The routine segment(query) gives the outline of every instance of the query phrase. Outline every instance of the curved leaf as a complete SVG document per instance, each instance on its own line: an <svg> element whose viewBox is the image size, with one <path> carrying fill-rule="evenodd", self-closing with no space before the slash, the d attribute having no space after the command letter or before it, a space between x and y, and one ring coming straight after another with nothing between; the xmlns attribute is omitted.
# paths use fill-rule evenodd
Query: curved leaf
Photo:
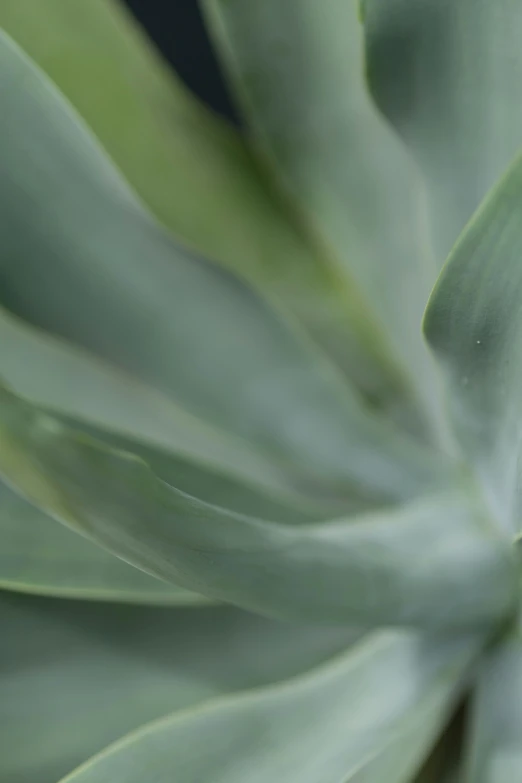
<svg viewBox="0 0 522 783"><path fill-rule="evenodd" d="M516 564L508 541L501 538L470 499L457 493L410 504L395 511L298 526L268 522L223 510L180 492L157 478L146 464L132 455L106 449L3 391L0 398L0 467L6 478L47 512L94 539L128 561L158 576L201 593L269 615L370 627L395 624L433 627L490 625L509 613L517 596Z"/></svg>
<svg viewBox="0 0 522 783"><path fill-rule="evenodd" d="M441 263L479 203L508 165L522 143L522 55L520 45L522 26L522 5L514 0L364 0L364 22L367 38L367 66L370 83L378 104L406 140L425 175L432 214L433 237Z"/></svg>
<svg viewBox="0 0 522 783"><path fill-rule="evenodd" d="M0 593L0 625L2 632L0 660L0 783L55 783L62 776L113 741L146 722L240 689L262 686L304 672L351 645L357 636L351 630L280 625L227 607L172 608L128 607L31 598Z"/></svg>
<svg viewBox="0 0 522 783"><path fill-rule="evenodd" d="M319 505L308 499L305 486L298 495L277 471L237 441L228 439L180 411L175 405L97 362L20 324L0 311L1 369L17 387L73 416L74 425L117 447L137 454L147 460L162 479L211 503L256 516L293 523L319 519L333 508L324 498ZM12 589L72 597L174 603L207 600L149 577L61 526L0 483L0 585ZM189 457L178 458L172 449ZM262 492L253 482L266 485ZM88 420L97 422L97 427L86 424ZM131 430L132 438L120 433Z"/></svg>
<svg viewBox="0 0 522 783"><path fill-rule="evenodd" d="M165 224L195 248L247 276L298 317L314 337L337 363L381 404L404 408L404 380L387 353L387 340L371 325L355 283L326 256L309 233L306 223L296 219L234 131L203 108L163 66L118 3L108 0L43 0L1 0L0 23L46 71L82 114L137 192Z"/></svg>
<svg viewBox="0 0 522 783"><path fill-rule="evenodd" d="M76 420L78 426L94 426L108 438L129 437L150 451L154 448L174 455L179 453L213 470L264 487L267 492L288 497L290 502L303 504L307 486L300 487L298 492L291 477L285 475L279 466L241 439L232 437L192 415L170 398L111 365L65 342L31 327L0 308L0 340L2 347L0 370L3 379L23 394L44 406ZM313 500L306 495L306 502L313 505Z"/></svg>
<svg viewBox="0 0 522 783"><path fill-rule="evenodd" d="M389 342L389 348L418 396L434 415L437 405L432 369L418 330L423 310L436 270L423 234L424 225L418 181L401 146L371 105L363 78L361 36L354 3L343 0L299 0L291 5L271 0L259 4L254 0L207 0L203 3L239 100L252 127L255 145L273 175L287 191L306 224L312 225L338 264L352 274L366 301L365 312ZM440 438L440 420L435 432Z"/></svg>
<svg viewBox="0 0 522 783"><path fill-rule="evenodd" d="M154 578L130 566L76 533L59 524L0 482L0 587L31 593L89 599L166 604L209 602L206 598ZM320 511L276 499L253 488L207 468L200 463L194 463L131 439L116 435L82 424L82 430L113 446L140 456L152 466L159 477L184 492L216 505L262 518L293 524L302 524L321 517Z"/></svg>
<svg viewBox="0 0 522 783"><path fill-rule="evenodd" d="M153 723L118 743L67 777L63 783L98 783L101 779L115 783L139 783L151 775L157 783L189 783L211 780L216 783L265 783L270 780L292 783L360 783L409 783L448 714L466 666L477 649L471 641L420 640L415 635L383 633L374 635L333 663L286 684L243 696L219 700L212 704Z"/></svg>
<svg viewBox="0 0 522 783"><path fill-rule="evenodd" d="M462 753L467 712L464 707L465 702L458 705L451 719L446 725L435 746L420 772L411 783L457 783L461 783Z"/></svg>
<svg viewBox="0 0 522 783"><path fill-rule="evenodd" d="M2 183L0 221L3 243L0 265L1 303L18 316L97 354L173 398L190 411L252 443L286 469L320 491L349 496L351 488L371 496L402 499L440 480L435 459L364 409L356 395L284 320L237 279L178 248L144 213L126 186L60 97L6 37L0 43L0 62L3 76L0 97L2 155L0 169Z"/></svg>
<svg viewBox="0 0 522 783"><path fill-rule="evenodd" d="M68 427L99 441L110 448L135 455L147 463L161 480L188 495L195 496L207 503L238 513L287 524L298 525L327 518L325 508L322 504L316 508L313 504L305 501L304 497L291 497L271 495L245 482L241 482L230 476L209 467L196 460L189 460L183 456L178 456L160 449L150 447L134 439L110 433L93 426L83 424L64 416L55 417ZM365 508L354 503L352 510Z"/></svg>
<svg viewBox="0 0 522 783"><path fill-rule="evenodd" d="M190 494L197 492L207 501L248 514L287 521L299 521L309 518L317 519L336 508L336 504L325 497L314 503L304 484L298 486L278 469L278 465L240 440L207 426L165 397L85 353L22 324L0 310L0 339L2 346L0 369L4 378L14 387L78 429L85 431L117 448L138 454L151 464L161 478ZM364 500L355 493L342 499L341 508L357 507Z"/></svg>
<svg viewBox="0 0 522 783"><path fill-rule="evenodd" d="M0 481L0 588L36 594L95 600L159 604L184 604L209 603L207 598L154 578L128 564L71 530L58 523L16 494Z"/></svg>
<svg viewBox="0 0 522 783"><path fill-rule="evenodd" d="M517 503L522 410L520 399L522 376L520 349L522 342L522 269L520 263L522 248L522 159L518 159L478 212L455 247L432 294L425 318L425 333L448 377L454 423L467 454L475 464L499 520L507 529L519 526Z"/></svg>
<svg viewBox="0 0 522 783"><path fill-rule="evenodd" d="M472 728L469 739L469 756L464 779L466 783L512 783L522 778L522 638L519 630L499 642L486 658L481 665L474 699Z"/></svg>

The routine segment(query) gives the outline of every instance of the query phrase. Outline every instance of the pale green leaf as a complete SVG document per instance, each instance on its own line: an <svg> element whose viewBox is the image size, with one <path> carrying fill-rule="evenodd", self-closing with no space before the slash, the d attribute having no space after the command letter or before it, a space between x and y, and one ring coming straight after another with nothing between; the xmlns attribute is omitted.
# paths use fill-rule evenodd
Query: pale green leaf
<svg viewBox="0 0 522 783"><path fill-rule="evenodd" d="M79 431L103 443L111 448L138 456L147 463L161 480L188 495L195 496L207 503L238 513L287 524L303 524L328 518L323 505L316 507L302 497L291 497L271 495L246 482L242 482L216 469L211 469L197 460L190 460L183 456L178 456L158 448L152 448L135 439L117 435L60 415L58 420L74 430ZM362 510L360 506L354 504L351 510Z"/></svg>
<svg viewBox="0 0 522 783"><path fill-rule="evenodd" d="M53 783L107 745L143 723L230 692L273 683L314 667L352 644L357 635L347 630L278 624L226 607L172 608L141 608L31 598L0 593L0 626L3 632L0 653L0 783Z"/></svg>
<svg viewBox="0 0 522 783"><path fill-rule="evenodd" d="M147 215L67 105L16 46L5 37L0 42L1 87L0 111L4 119L0 128L1 157L0 222L2 253L0 264L1 303L12 312L36 326L63 337L113 363L213 424L245 439L314 491L349 496L354 487L360 494L393 499L408 497L441 480L436 460L365 409L354 392L296 331L281 317L237 279L174 244Z"/></svg>
<svg viewBox="0 0 522 783"><path fill-rule="evenodd" d="M153 447L174 454L179 453L222 473L263 486L267 491L285 496L297 503L300 495L308 495L306 486L302 486L298 494L291 478L285 475L279 466L243 440L218 430L177 405L174 400L90 354L26 324L0 308L0 341L2 348L0 371L2 378L22 393L48 408L106 432L106 437L128 437L143 444L150 451ZM306 503L314 502L307 496Z"/></svg>
<svg viewBox="0 0 522 783"><path fill-rule="evenodd" d="M462 764L462 752L467 712L461 703L456 709L451 719L446 725L443 732L439 737L436 745L425 762L422 769L412 783L462 783L460 776Z"/></svg>
<svg viewBox="0 0 522 783"><path fill-rule="evenodd" d="M519 461L522 414L521 398L522 368L520 349L522 342L522 267L520 261L522 250L522 159L518 159L478 212L453 250L431 297L425 319L426 335L447 375L453 419L467 456L473 461L498 519L507 529L520 526L517 504L519 489Z"/></svg>
<svg viewBox="0 0 522 783"><path fill-rule="evenodd" d="M273 491L286 483L280 473L235 440L231 441L187 416L174 405L105 366L22 325L0 312L1 370L17 387L75 417L74 425L119 448L138 454L147 460L162 479L211 503L256 516L293 523L322 518L332 505L323 500L318 508L306 496L306 487L299 493ZM0 483L0 585L13 589L47 594L129 601L170 602L205 600L149 577L61 526ZM262 491L250 482L252 475L259 484L271 485ZM237 480L237 472L250 480ZM179 459L172 450L188 456ZM120 433L131 430L133 438Z"/></svg>
<svg viewBox="0 0 522 783"><path fill-rule="evenodd" d="M131 566L100 547L52 519L0 482L0 588L36 594L59 596L73 598L159 604L181 604L208 603L208 599L152 577L140 570Z"/></svg>
<svg viewBox="0 0 522 783"><path fill-rule="evenodd" d="M250 125L255 147L271 175L287 192L294 207L342 269L349 270L366 301L366 318L374 320L389 343L389 350L425 405L428 396L432 415L436 404L436 389L429 360L418 331L423 310L436 270L425 239L421 192L411 164L399 143L371 103L363 77L361 29L354 0L298 0L289 4L278 0L204 0L203 5L241 107Z"/></svg>
<svg viewBox="0 0 522 783"><path fill-rule="evenodd" d="M20 591L80 598L156 603L207 603L207 599L153 578L119 560L105 550L59 524L0 482L0 586ZM108 438L107 434L91 428L83 429L104 439L113 445L139 455L147 460L162 479L188 494L194 494L205 501L237 511L291 524L308 522L319 516L308 509L286 505L256 491L251 488L188 461L157 450L148 449L138 442L114 436Z"/></svg>
<svg viewBox="0 0 522 783"><path fill-rule="evenodd" d="M355 282L320 248L305 222L298 219L267 178L234 130L205 110L163 66L123 10L122 4L107 0L1 0L0 23L43 68L77 108L143 200L165 224L190 245L248 277L296 316L333 359L380 404L401 409L411 407L401 371L388 355L387 340L381 326L371 323Z"/></svg>
<svg viewBox="0 0 522 783"><path fill-rule="evenodd" d="M71 530L58 523L0 482L0 587L31 593L89 599L166 604L209 602L205 598L151 577L139 570L130 566ZM195 495L207 502L243 513L291 524L302 524L321 517L319 512L275 499L229 477L156 448L152 449L136 441L83 425L82 430L119 448L145 458L163 480L190 495Z"/></svg>
<svg viewBox="0 0 522 783"><path fill-rule="evenodd" d="M466 667L476 652L476 644L469 640L452 641L419 639L414 635L394 633L374 634L334 662L285 684L247 695L228 698L151 724L113 746L66 778L63 783L138 783L151 778L157 783L198 783L205 780L214 783L265 783L271 781L296 783L409 783L429 750L451 707Z"/></svg>
<svg viewBox="0 0 522 783"><path fill-rule="evenodd" d="M481 664L474 698L473 711L469 741L469 753L463 783L514 783L522 778L522 638L519 630L512 632L498 643Z"/></svg>
<svg viewBox="0 0 522 783"><path fill-rule="evenodd" d="M367 65L370 84L379 106L403 136L425 175L431 210L432 234L439 260L443 262L448 252L481 200L503 172L522 143L522 6L518 0L364 0L364 23L367 36Z"/></svg>
<svg viewBox="0 0 522 783"><path fill-rule="evenodd" d="M26 325L0 308L0 340L2 347L0 366L3 378L18 390L75 427L119 449L137 454L146 460L161 478L190 494L198 494L206 501L241 512L275 520L300 522L363 507L366 500L355 490L336 499L325 497L314 499L307 484L285 475L280 466L244 441L205 424L165 397L106 363L95 359L89 354Z"/></svg>
<svg viewBox="0 0 522 783"><path fill-rule="evenodd" d="M432 627L471 626L494 623L511 610L517 591L515 561L509 542L501 538L471 498L456 492L415 502L393 511L370 514L299 526L264 521L216 507L183 493L159 479L145 463L132 455L107 449L3 390L0 397L0 469L9 481L44 510L107 547L116 554L155 575L201 593L269 615L371 627L390 624Z"/></svg>
<svg viewBox="0 0 522 783"><path fill-rule="evenodd" d="M354 489L349 493L316 497L309 485L284 472L278 462L270 459L245 441L218 430L193 416L168 397L87 353L23 323L0 308L0 342L2 346L0 369L3 379L26 396L74 423L76 428L95 433L97 437L125 450L142 455L166 481L171 481L190 494L196 475L198 483L206 473L205 487L197 486L198 492L208 493L206 499L214 503L263 517L288 520L295 512L300 520L309 516L317 519L327 514L364 507L370 501ZM190 464L196 461L199 467L194 477L190 472ZM184 458L177 461L176 454Z"/></svg>

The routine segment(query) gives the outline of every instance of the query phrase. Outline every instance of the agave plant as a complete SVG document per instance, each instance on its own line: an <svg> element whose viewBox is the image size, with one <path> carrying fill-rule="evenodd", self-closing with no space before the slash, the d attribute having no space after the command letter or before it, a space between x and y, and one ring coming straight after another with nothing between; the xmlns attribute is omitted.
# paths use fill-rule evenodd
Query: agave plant
<svg viewBox="0 0 522 783"><path fill-rule="evenodd" d="M205 0L201 6L244 122L239 132L205 108L161 62L122 7L106 0L0 0L0 438L0 782L9 783L163 783L514 783L522 778L522 650L519 585L522 296L522 159L511 162L522 143L522 4L516 0L367 0L357 9L351 0Z"/></svg>

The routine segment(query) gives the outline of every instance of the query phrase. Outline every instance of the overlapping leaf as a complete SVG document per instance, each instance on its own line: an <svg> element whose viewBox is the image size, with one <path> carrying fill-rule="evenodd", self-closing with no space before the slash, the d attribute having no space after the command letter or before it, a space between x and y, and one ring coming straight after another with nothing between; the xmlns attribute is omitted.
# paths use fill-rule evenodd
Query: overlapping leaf
<svg viewBox="0 0 522 783"><path fill-rule="evenodd" d="M169 604L209 602L204 597L151 577L54 521L0 481L0 586L26 592L79 598ZM163 480L188 494L197 496L207 502L243 513L291 524L302 524L321 517L319 510L276 499L253 488L195 463L136 441L82 424L83 430L114 446L144 457Z"/></svg>
<svg viewBox="0 0 522 783"><path fill-rule="evenodd" d="M195 493L206 501L241 512L291 523L321 518L331 507L330 503L315 504L302 493L293 492L278 471L236 439L230 439L192 419L172 403L103 364L17 322L0 311L1 371L18 388L65 413L79 427L116 447L139 454L147 460L162 479L191 494ZM71 597L175 603L201 601L201 597L151 578L58 524L7 488L6 484L0 484L0 585L13 589Z"/></svg>
<svg viewBox="0 0 522 783"><path fill-rule="evenodd" d="M472 722L469 740L469 755L464 778L465 783L513 783L522 777L522 641L519 628L499 642L497 647L490 652L481 665L474 701Z"/></svg>
<svg viewBox="0 0 522 783"><path fill-rule="evenodd" d="M113 746L66 778L64 783L98 783L101 779L115 783L139 783L151 775L157 783L188 783L211 780L217 783L265 783L269 780L293 783L383 783L409 783L432 744L451 707L466 667L476 651L476 642L462 641L420 640L415 635L385 633L374 635L331 664L286 684L248 695L219 700L202 708L178 714L152 724Z"/></svg>
<svg viewBox="0 0 522 783"><path fill-rule="evenodd" d="M129 190L63 101L14 45L3 37L0 52L3 77L0 97L2 158L1 214L2 254L0 265L1 301L7 309L31 323L89 350L165 394L202 418L247 440L312 491L349 496L351 491L383 498L407 498L441 480L436 461L365 410L356 395L292 328L238 280L176 246L141 209Z"/></svg>
<svg viewBox="0 0 522 783"><path fill-rule="evenodd" d="M242 108L251 128L254 145L275 179L287 192L295 208L340 266L350 272L365 298L365 318L375 321L381 333L386 334L392 355L425 405L435 406L435 386L429 360L419 338L419 322L436 271L424 232L423 203L415 173L400 144L372 105L363 79L361 33L355 3L344 0L299 0L290 4L272 0L205 0L208 19Z"/></svg>
<svg viewBox="0 0 522 783"><path fill-rule="evenodd" d="M467 455L475 464L500 522L509 528L518 527L519 460L522 425L520 347L522 343L522 268L520 261L522 250L522 160L518 159L476 215L453 251L433 293L426 313L425 326L426 335L447 374L454 421Z"/></svg>
<svg viewBox="0 0 522 783"><path fill-rule="evenodd" d="M184 604L207 603L208 599L150 576L139 569L133 567L49 517L0 481L0 588L37 594L96 600L124 601L134 603L171 604Z"/></svg>
<svg viewBox="0 0 522 783"><path fill-rule="evenodd" d="M4 483L0 481L0 586L26 592L89 599L116 600L151 603L192 603L206 602L203 597L150 577L138 569L132 568L104 550L57 523L13 491ZM113 436L108 439L107 433L84 427L84 431L97 434L115 446L145 457L163 479L188 494L195 494L206 502L288 524L304 524L319 516L310 510L279 502L249 487L183 459L146 447L135 441Z"/></svg>
<svg viewBox="0 0 522 783"><path fill-rule="evenodd" d="M158 478L141 460L134 456L108 449L66 427L3 389L0 398L0 471L38 506L146 571L195 591L269 615L372 627L389 624L436 627L488 625L501 619L511 609L516 595L516 571L509 545L497 533L470 498L457 492L414 502L396 511L299 526L267 522L213 506L183 493Z"/></svg>
<svg viewBox="0 0 522 783"><path fill-rule="evenodd" d="M193 247L235 269L266 290L277 302L296 315L334 360L380 404L402 410L416 408L399 369L389 355L386 333L369 318L356 281L328 255L274 187L234 131L204 109L160 63L125 14L120 4L109 0L39 0L1 0L0 23L47 72L78 109L134 187L160 219Z"/></svg>
<svg viewBox="0 0 522 783"><path fill-rule="evenodd" d="M24 394L65 416L76 419L78 424L94 426L105 431L107 437L130 437L150 450L154 448L174 454L179 453L224 474L265 487L267 492L287 494L297 503L299 494L292 491L291 482L276 465L243 440L228 435L193 416L170 398L129 375L64 341L31 327L0 308L1 375L4 380Z"/></svg>
<svg viewBox="0 0 522 783"><path fill-rule="evenodd" d="M308 670L350 646L356 635L348 630L277 624L227 607L171 608L138 608L31 598L0 593L0 624L2 631L0 660L0 783L53 783L105 746L143 723L234 691L269 684Z"/></svg>
<svg viewBox="0 0 522 783"><path fill-rule="evenodd" d="M508 165L522 143L522 56L520 42L522 27L522 6L516 0L363 0L364 24L367 36L369 80L378 104L399 130L413 152L425 176L431 208L432 235L441 264L477 206Z"/></svg>
<svg viewBox="0 0 522 783"><path fill-rule="evenodd" d="M456 629L480 627L477 639L423 638L408 632L376 634L332 664L286 684L171 715L136 731L66 778L69 783L180 781L410 783L444 727L486 630L512 612L518 588L513 554L473 499L474 488L431 456L366 411L355 393L288 320L227 274L176 245L152 221L61 98L7 39L0 39L0 143L0 373L37 406L1 388L0 397L0 470L15 490L0 483L0 585L37 592L155 602L203 602L203 594L272 615L370 627L393 624ZM100 1L47 0L28 13L28 0L3 0L0 16L74 101L155 213L185 239L254 280L297 317L349 375L380 403L410 414L434 381L414 331L429 280L415 180L403 153L366 99L358 65L360 42L349 3L298 1L290 11L280 3L209 0L210 15L255 132L256 161L231 130L213 119L164 74L112 7ZM49 783L79 761L141 723L234 689L278 680L323 660L353 638L345 630L285 628L225 608L129 609L27 600L0 594L0 774L9 783ZM412 147L426 177L438 254L448 245L520 139L518 87L507 81L520 14L509 1L447 3L369 0L366 4L370 76L377 99ZM494 513L517 526L520 407L517 402L520 285L517 276L522 166L519 162L455 249L427 311L427 333L448 373L458 435L486 483ZM511 783L520 773L518 689L519 638L506 641L487 662L480 677L468 783ZM448 91L431 83L444 51ZM485 32L506 44L486 59ZM354 510L367 512L325 521L330 509ZM432 91L409 101L424 79ZM83 78L95 62L103 79Z"/></svg>

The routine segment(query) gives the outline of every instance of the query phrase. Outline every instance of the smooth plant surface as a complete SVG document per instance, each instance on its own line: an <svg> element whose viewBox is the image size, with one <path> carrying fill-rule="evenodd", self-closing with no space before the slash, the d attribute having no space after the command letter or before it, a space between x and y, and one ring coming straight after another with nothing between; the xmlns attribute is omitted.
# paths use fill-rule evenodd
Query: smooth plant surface
<svg viewBox="0 0 522 783"><path fill-rule="evenodd" d="M0 0L0 498L0 783L515 783L522 778L521 497L522 373L522 2L508 0L201 0L203 13L245 127L240 133L206 109L162 62L117 0Z"/></svg>

